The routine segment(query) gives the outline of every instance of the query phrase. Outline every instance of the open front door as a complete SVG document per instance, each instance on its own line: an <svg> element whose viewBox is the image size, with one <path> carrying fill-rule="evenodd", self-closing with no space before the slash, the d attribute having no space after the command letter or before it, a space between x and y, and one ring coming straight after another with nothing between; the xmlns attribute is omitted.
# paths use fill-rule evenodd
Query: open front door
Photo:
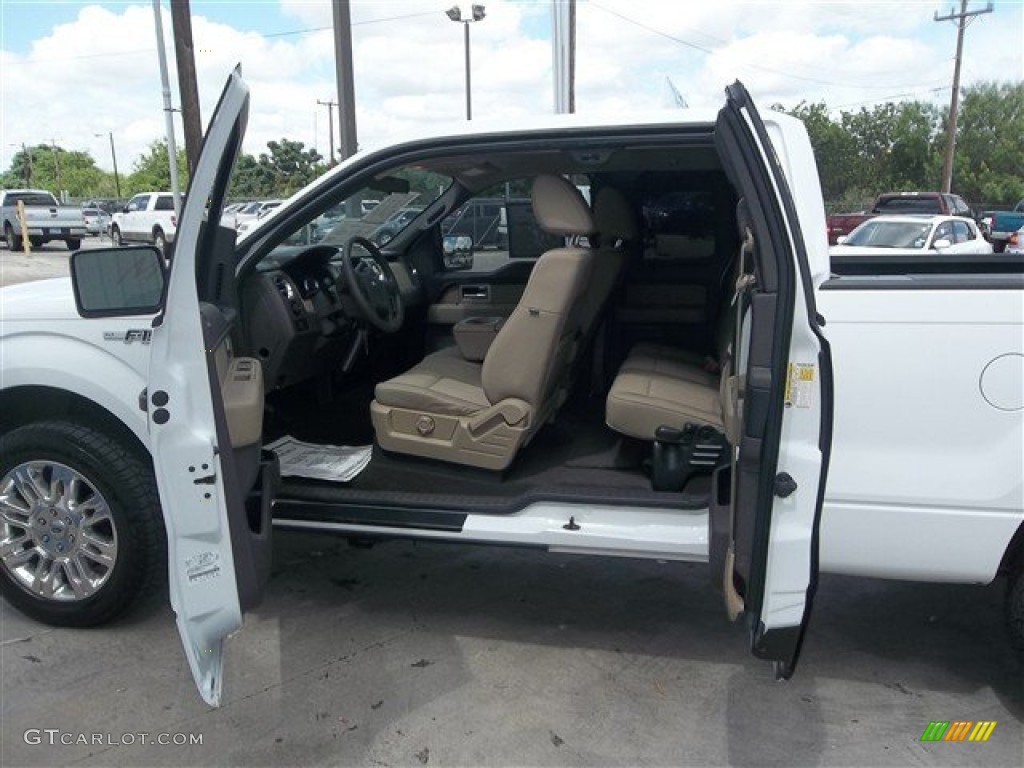
<svg viewBox="0 0 1024 768"><path fill-rule="evenodd" d="M261 586L270 535L265 503L246 510L246 498L258 477L262 410L262 375L257 361L233 357L231 348L232 308L218 305L207 284L216 278L209 265L226 246L229 253L234 238L226 238L217 226L234 159L241 144L248 112L249 91L237 70L230 77L206 133L200 160L191 180L178 229L163 311L154 322L146 406L155 468L168 537L170 598L187 658L202 697L211 705L219 705L222 680L224 638L241 626L242 611L257 599Z"/></svg>
<svg viewBox="0 0 1024 768"><path fill-rule="evenodd" d="M794 670L810 614L818 576L818 529L828 463L832 423L831 355L815 308L811 269L795 201L766 127L741 83L727 88L727 103L716 124L716 143L730 178L742 196L740 219L746 246L743 258L747 274L738 280L734 308L741 320L733 347L742 423L732 466L716 479L717 508L732 514L712 515L711 550L712 576L723 589L732 617L742 612L749 622L754 655L774 661L777 677L788 678ZM813 156L808 143L805 154L792 151L807 139L799 126L783 121L770 125L790 149L789 162L805 162Z"/></svg>

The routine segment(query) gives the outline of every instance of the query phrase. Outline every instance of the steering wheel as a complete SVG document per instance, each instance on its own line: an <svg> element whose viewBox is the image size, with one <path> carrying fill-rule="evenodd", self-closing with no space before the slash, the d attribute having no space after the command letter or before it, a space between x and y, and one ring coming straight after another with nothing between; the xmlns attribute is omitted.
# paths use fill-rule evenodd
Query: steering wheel
<svg viewBox="0 0 1024 768"><path fill-rule="evenodd" d="M387 333L393 333L401 328L404 317L404 308L400 289L390 265L377 246L367 238L357 236L350 239L345 247L342 265L346 283L353 299L365 320L375 327ZM354 254L353 246L360 246L369 256L365 257Z"/></svg>

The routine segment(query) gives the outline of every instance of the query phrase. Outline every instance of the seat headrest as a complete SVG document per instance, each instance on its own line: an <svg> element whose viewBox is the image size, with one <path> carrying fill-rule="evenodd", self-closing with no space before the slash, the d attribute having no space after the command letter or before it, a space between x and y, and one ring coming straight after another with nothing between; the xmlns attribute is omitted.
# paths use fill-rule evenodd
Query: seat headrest
<svg viewBox="0 0 1024 768"><path fill-rule="evenodd" d="M599 190L594 200L593 213L596 229L602 240L602 245L613 245L615 240L632 241L638 239L640 234L637 217L633 208L626 197L618 189L611 187L604 187Z"/></svg>
<svg viewBox="0 0 1024 768"><path fill-rule="evenodd" d="M553 175L542 175L535 178L532 189L532 205L535 218L542 229L552 235L591 235L596 231L592 214L588 205L579 190L565 178Z"/></svg>

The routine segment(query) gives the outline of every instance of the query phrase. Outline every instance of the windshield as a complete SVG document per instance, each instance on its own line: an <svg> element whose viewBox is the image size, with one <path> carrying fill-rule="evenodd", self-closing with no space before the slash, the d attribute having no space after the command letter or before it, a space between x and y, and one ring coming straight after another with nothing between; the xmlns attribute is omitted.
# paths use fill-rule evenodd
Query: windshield
<svg viewBox="0 0 1024 768"><path fill-rule="evenodd" d="M415 221L421 211L435 201L448 189L452 182L450 177L422 169L407 167L370 179L356 190L292 231L284 242L289 245L324 244L343 247L354 237L364 237L379 245L384 245L399 235Z"/></svg>
<svg viewBox="0 0 1024 768"><path fill-rule="evenodd" d="M898 222L869 220L853 231L842 244L850 246L864 246L886 248L905 248L920 249L924 248L931 225L931 222Z"/></svg>

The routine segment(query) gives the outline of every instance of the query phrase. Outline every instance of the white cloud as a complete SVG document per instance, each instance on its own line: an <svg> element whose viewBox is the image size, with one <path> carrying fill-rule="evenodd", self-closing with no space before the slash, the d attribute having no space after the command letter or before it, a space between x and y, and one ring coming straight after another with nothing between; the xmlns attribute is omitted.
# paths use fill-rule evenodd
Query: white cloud
<svg viewBox="0 0 1024 768"><path fill-rule="evenodd" d="M619 112L625 117L638 110L671 106L668 77L693 107L718 107L726 84L740 77L761 104L824 100L831 105L859 104L903 93L940 100L947 99L955 34L952 26L933 22L933 0L890 2L798 2L623 0L578 2L577 107L580 112ZM22 55L0 50L0 166L8 167L13 143L55 140L65 148L89 150L102 167L111 168L106 131L114 131L121 168L125 173L148 144L163 137L164 126L151 5L83 6L72 21L56 25ZM464 114L463 31L444 16L444 0L397 0L385 3L356 0L352 5L358 132L362 144L375 144L433 123L459 120ZM327 152L327 112L316 100L335 99L334 45L331 31L269 37L248 30L244 2L236 2L238 22L214 22L193 3L193 34L203 117L207 121L229 70L239 61L253 92L246 150L259 153L269 140L288 136ZM513 123L518 116L549 111L553 103L548 3L486 0L487 19L471 26L474 114ZM995 14L978 19L967 34L964 80L1024 78L1020 41L1022 12L1019 3L998 3ZM288 22L280 32L331 26L332 12L328 0L281 0L279 11ZM169 12L164 17L174 104L178 102ZM6 34L14 27L11 8L0 2Z"/></svg>

